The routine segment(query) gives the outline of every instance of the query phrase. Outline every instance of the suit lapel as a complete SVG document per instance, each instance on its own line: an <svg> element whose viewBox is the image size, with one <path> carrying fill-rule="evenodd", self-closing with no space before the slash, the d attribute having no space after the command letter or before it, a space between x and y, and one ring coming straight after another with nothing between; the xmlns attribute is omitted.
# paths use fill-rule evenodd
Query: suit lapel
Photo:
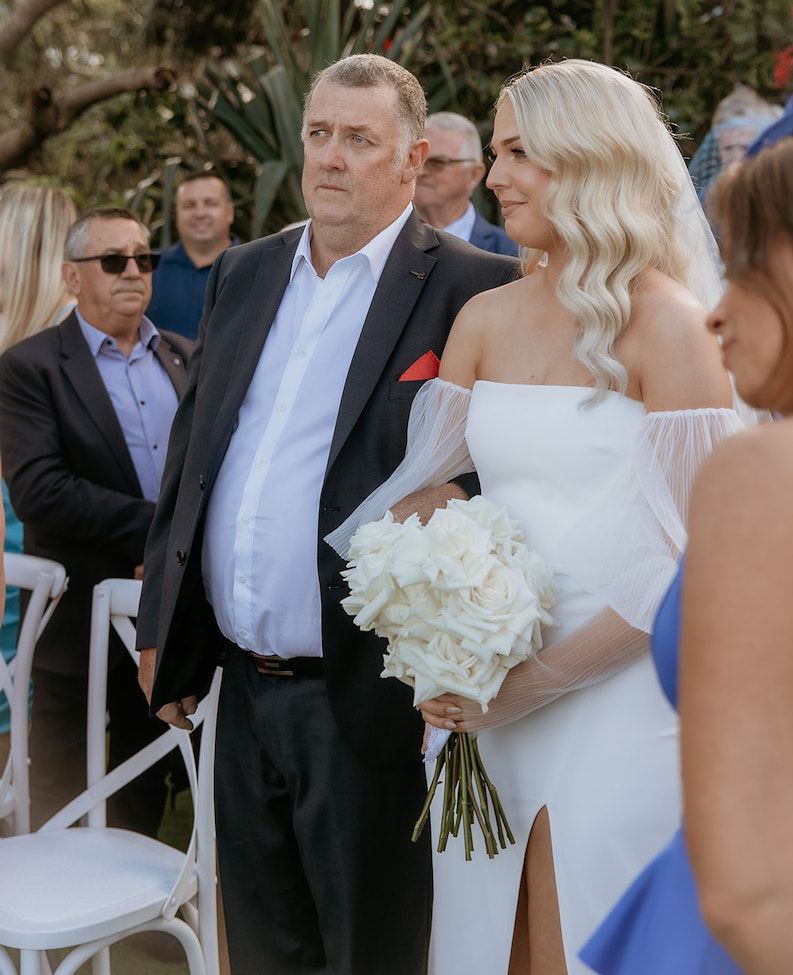
<svg viewBox="0 0 793 975"><path fill-rule="evenodd" d="M433 268L438 261L427 252L438 245L436 233L412 213L394 245L384 268L363 327L349 370L342 397L326 470L331 468L378 382Z"/></svg>
<svg viewBox="0 0 793 975"><path fill-rule="evenodd" d="M134 494L142 497L142 492L118 418L88 345L83 335L75 314L71 313L61 326L61 344L62 368L76 395L80 399L105 442L127 477Z"/></svg>
<svg viewBox="0 0 793 975"><path fill-rule="evenodd" d="M165 338L162 333L155 354L172 383L180 400L185 390L186 365L180 353L176 352Z"/></svg>
<svg viewBox="0 0 793 975"><path fill-rule="evenodd" d="M213 424L208 456L216 459L215 472L220 465L237 416L259 361L265 341L276 316L289 280L292 262L301 234L296 232L293 237L275 239L273 246L263 250L256 272L253 276L239 312L234 316L235 335L231 339L236 339L234 350L225 355L225 378L221 377L221 382L213 381L213 387L226 389L221 403L212 403L212 409L218 412Z"/></svg>

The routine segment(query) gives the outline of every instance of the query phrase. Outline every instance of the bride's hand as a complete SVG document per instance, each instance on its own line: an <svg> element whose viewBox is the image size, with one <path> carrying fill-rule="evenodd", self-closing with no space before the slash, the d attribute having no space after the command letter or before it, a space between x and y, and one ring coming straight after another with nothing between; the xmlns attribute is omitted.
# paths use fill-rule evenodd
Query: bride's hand
<svg viewBox="0 0 793 975"><path fill-rule="evenodd" d="M468 730L465 723L466 718L471 718L482 713L481 707L477 702L447 693L437 698L421 702L418 706L426 723L442 730L458 732L464 732Z"/></svg>

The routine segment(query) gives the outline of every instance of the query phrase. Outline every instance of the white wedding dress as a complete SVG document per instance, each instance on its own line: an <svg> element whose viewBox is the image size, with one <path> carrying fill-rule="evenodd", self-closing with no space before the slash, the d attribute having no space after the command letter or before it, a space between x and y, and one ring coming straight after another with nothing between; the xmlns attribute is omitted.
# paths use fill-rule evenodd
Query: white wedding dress
<svg viewBox="0 0 793 975"><path fill-rule="evenodd" d="M505 975L508 967L518 892L529 831L539 809L548 806L562 930L569 975L590 970L577 959L577 952L639 870L664 846L679 825L680 811L676 716L661 692L648 654L606 679L566 695L515 722L479 733L479 746L487 770L497 789L517 842L491 860L480 850L466 863L461 842L450 841L444 853L435 855L434 975ZM574 576L562 573L577 539L572 529L630 460L646 416L643 404L613 392L589 409L579 405L592 391L576 387L513 385L477 382L471 396L466 437L484 495L524 523L527 546L541 554L556 571L558 628L544 631L546 647L569 635L604 608L604 599L583 589ZM619 550L623 539L614 536L613 547Z"/></svg>
<svg viewBox="0 0 793 975"><path fill-rule="evenodd" d="M612 391L593 404L591 388L476 382L471 392L437 378L421 388L411 411L406 458L397 470L328 541L345 555L352 532L414 490L445 482L476 467L483 495L523 522L528 546L543 556L553 569L559 590L553 613L560 626L546 629L539 661L549 661L542 681L558 697L514 721L479 732L479 746L487 772L496 786L516 841L490 861L476 829L473 860L465 862L462 838L450 838L444 853L434 855L435 882L432 975L507 975L519 888L529 831L540 808L548 807L562 931L569 975L590 972L576 954L634 877L670 839L681 819L676 716L661 693L646 646L654 615L684 546L688 494L697 469L714 444L742 426L733 410L711 409L647 414L643 404ZM627 641L593 663L578 650L576 634L593 632L592 619L610 606ZM513 716L524 712L519 694ZM504 687L491 707L501 704Z"/></svg>

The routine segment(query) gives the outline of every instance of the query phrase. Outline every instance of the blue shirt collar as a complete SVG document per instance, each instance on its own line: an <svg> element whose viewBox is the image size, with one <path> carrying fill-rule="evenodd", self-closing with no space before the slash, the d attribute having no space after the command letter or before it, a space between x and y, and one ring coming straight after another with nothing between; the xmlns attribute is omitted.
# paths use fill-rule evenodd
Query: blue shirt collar
<svg viewBox="0 0 793 975"><path fill-rule="evenodd" d="M117 348L116 339L87 322L80 312L78 307L74 309L75 313L83 335L93 356L97 356L105 344L109 339L109 347ZM159 344L161 338L160 334L151 321L144 315L141 319L139 330L139 342L144 348L155 352Z"/></svg>

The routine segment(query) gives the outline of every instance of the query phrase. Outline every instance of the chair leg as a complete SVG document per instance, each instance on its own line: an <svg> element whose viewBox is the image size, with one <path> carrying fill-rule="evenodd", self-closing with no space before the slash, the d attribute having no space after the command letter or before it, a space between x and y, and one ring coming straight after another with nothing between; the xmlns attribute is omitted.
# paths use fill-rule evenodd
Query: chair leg
<svg viewBox="0 0 793 975"><path fill-rule="evenodd" d="M18 975L16 968L8 952L0 945L0 975Z"/></svg>
<svg viewBox="0 0 793 975"><path fill-rule="evenodd" d="M111 975L110 958L109 948L106 947L93 956L92 961L92 971L93 975Z"/></svg>
<svg viewBox="0 0 793 975"><path fill-rule="evenodd" d="M42 970L41 965L41 961L43 953L33 949L21 949L20 954L19 975L41 975Z"/></svg>

